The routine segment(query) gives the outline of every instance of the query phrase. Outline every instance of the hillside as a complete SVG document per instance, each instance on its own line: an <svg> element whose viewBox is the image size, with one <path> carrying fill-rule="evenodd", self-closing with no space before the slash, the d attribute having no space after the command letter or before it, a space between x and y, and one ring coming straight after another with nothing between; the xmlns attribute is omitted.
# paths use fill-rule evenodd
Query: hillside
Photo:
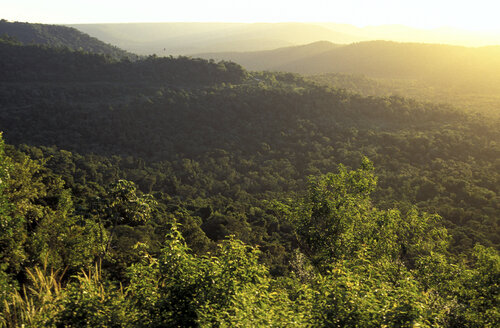
<svg viewBox="0 0 500 328"><path fill-rule="evenodd" d="M306 61L310 58L330 51L343 45L339 45L324 41L319 41L314 43L301 46L296 46L281 48L273 50L248 52L230 52L222 53L218 52L198 54L192 55L195 57L218 60L229 60L244 65L247 69L256 70L272 70L273 67L279 67L289 64L293 64L300 61Z"/></svg>
<svg viewBox="0 0 500 328"><path fill-rule="evenodd" d="M369 327L493 327L500 316L497 308L500 240L500 121L489 117L467 114L448 105L427 103L400 97L367 97L314 83L291 73L247 72L239 64L181 57L149 57L133 61L121 61L102 55L18 43L5 37L0 42L0 177L0 326L61 327L65 326L162 327L232 326Z"/></svg>
<svg viewBox="0 0 500 328"><path fill-rule="evenodd" d="M437 83L468 83L472 85L482 86L481 83L487 84L498 79L500 68L500 47L467 48L455 46L409 43L399 43L383 41L371 41L353 44L342 47L288 64L280 65L269 69L274 70L289 71L306 74L314 74L334 72L365 74L369 76L391 78L414 78Z"/></svg>
<svg viewBox="0 0 500 328"><path fill-rule="evenodd" d="M490 217L488 206L496 213L495 200L498 184L482 179L489 175L493 180L498 179L495 163L498 153L498 132L494 120L469 117L444 105L438 106L397 98L367 98L346 94L309 83L291 74L249 74L236 65L183 58L150 58L136 62L106 62L103 57L63 52L31 46L20 46L3 43L1 61L5 78L1 85L2 100L1 127L8 142L38 146L55 146L82 154L95 153L105 156L119 155L142 158L149 164L166 161L193 161L200 172L182 182L191 181L194 194L209 196L222 190L217 185L233 175L231 185L240 187L242 194L227 190L228 195L254 195L267 192L293 191L309 173L333 171L339 162L355 166L363 154L375 160L381 179L380 201L390 203L401 201L421 202L423 208L441 213L454 224L465 225L475 220L477 210L485 218ZM213 174L207 166L211 158L217 162L220 150L230 161L210 192L195 176ZM462 189L449 181L448 165L466 166L478 172L467 177ZM485 199L478 202L459 196L471 193L470 188L484 189ZM466 201L472 212L457 213L449 211L443 204L449 203L452 209L462 201ZM483 226L484 237L466 237L485 239L494 244L498 242L490 227ZM154 182L148 189L157 185L167 187L171 182ZM441 159L445 161L438 172L433 168ZM419 193L422 183L433 191ZM450 191L442 194L436 192L443 188ZM413 172L409 177L402 173L408 170ZM35 52L37 61L30 61Z"/></svg>
<svg viewBox="0 0 500 328"><path fill-rule="evenodd" d="M500 89L500 47L491 47L471 48L455 46L411 43L399 43L383 41L371 41L339 46L331 45L328 51L328 43L323 43L323 48L318 50L318 43L301 46L277 49L272 51L254 52L198 54L203 58L216 58L220 60L232 60L249 69L292 72L310 75L342 74L347 75L360 75L377 80L372 84L383 84L386 91L382 93L370 94L365 95L398 95L436 102L447 102L468 110L486 112L498 115L500 102L498 96ZM350 90L358 91L356 85L349 87L352 81L342 86ZM337 81L321 78L315 79L336 85ZM298 53L305 56L297 56Z"/></svg>
<svg viewBox="0 0 500 328"><path fill-rule="evenodd" d="M24 44L33 44L44 45L52 47L66 47L72 50L79 50L91 53L108 55L114 58L120 59L122 58L137 59L137 56L110 44L105 43L74 28L58 25L37 24L18 22L11 22L4 20L0 20L0 35L7 35L14 38Z"/></svg>
<svg viewBox="0 0 500 328"><path fill-rule="evenodd" d="M461 83L470 78L475 79L470 83L479 83L480 79L486 83L497 77L500 70L500 47L492 47L472 48L444 45L409 43L400 43L384 41L369 41L340 46L331 45L328 50L328 43L313 43L308 45L284 48L271 51L266 51L246 53L230 53L198 54L202 57L215 56L219 59L234 60L248 69L257 69L256 65L267 70L292 72L304 74L337 73L346 73L363 74L374 77L393 78L420 79L430 81L451 81L458 78L457 83ZM310 55L295 59L293 54L299 51ZM322 44L325 51L317 51L318 44ZM279 58L285 61L279 64ZM292 56L292 60L288 60L288 56Z"/></svg>

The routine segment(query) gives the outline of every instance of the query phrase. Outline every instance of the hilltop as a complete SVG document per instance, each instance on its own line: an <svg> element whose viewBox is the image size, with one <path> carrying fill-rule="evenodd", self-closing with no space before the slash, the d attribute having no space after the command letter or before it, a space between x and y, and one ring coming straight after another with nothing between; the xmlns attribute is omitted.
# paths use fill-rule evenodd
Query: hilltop
<svg viewBox="0 0 500 328"><path fill-rule="evenodd" d="M130 53L110 44L103 42L98 39L80 31L74 28L60 25L39 24L20 22L10 22L4 19L0 21L0 35L7 35L14 38L25 45L34 44L43 45L53 47L65 47L72 50L84 51L91 53L107 55L117 59L127 58L133 60L137 59L137 55Z"/></svg>

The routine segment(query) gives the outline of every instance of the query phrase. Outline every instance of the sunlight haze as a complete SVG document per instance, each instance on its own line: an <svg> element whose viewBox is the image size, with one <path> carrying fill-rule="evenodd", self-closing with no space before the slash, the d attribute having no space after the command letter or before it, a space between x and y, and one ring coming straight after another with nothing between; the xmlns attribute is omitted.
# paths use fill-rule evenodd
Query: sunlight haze
<svg viewBox="0 0 500 328"><path fill-rule="evenodd" d="M361 27L372 25L398 24L425 29L447 27L478 31L500 31L500 21L496 18L500 9L500 3L491 0L465 1L454 1L450 0L436 1L427 0L419 1L384 0L380 1L363 0L343 1L311 0L306 4L302 1L274 1L258 0L250 1L221 0L207 1L202 0L164 1L152 0L136 1L126 0L118 1L76 0L72 1L54 0L43 1L33 0L6 1L2 6L2 18L10 20L60 24L147 22L331 22L351 24Z"/></svg>

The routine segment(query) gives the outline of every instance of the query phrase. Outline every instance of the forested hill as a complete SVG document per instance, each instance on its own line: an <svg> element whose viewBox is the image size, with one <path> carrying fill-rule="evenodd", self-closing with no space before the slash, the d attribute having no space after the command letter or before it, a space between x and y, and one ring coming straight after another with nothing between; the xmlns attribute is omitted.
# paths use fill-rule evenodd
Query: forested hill
<svg viewBox="0 0 500 328"><path fill-rule="evenodd" d="M293 72L310 75L319 75L315 80L356 92L360 91L361 85L366 86L367 80L361 81L359 75L378 80L370 82L369 90L364 90L366 95L398 95L415 98L426 101L452 103L456 106L467 110L500 115L500 46L495 46L475 48L438 44L401 43L384 41L370 41L344 45L337 45L326 42L277 49L272 51L199 54L200 57L235 61L248 69ZM344 74L342 78L334 74ZM350 79L348 75L358 75Z"/></svg>
<svg viewBox="0 0 500 328"><path fill-rule="evenodd" d="M113 58L118 59L127 58L134 61L138 56L107 43L103 42L98 39L71 27L59 25L38 24L19 22L12 22L2 19L0 22L0 36L7 35L26 45L31 44L45 45L52 47L61 47L73 50L83 51L91 53L107 55Z"/></svg>
<svg viewBox="0 0 500 328"><path fill-rule="evenodd" d="M401 202L417 203L427 210L443 214L456 233L457 248L471 247L476 240L498 246L499 131L498 121L465 114L446 106L422 103L398 97L378 98L357 96L315 85L291 74L249 73L236 64L185 58L150 58L136 62L107 62L103 57L30 46L20 46L4 42L1 47L1 63L5 78L0 86L1 102L0 127L9 143L39 146L53 146L83 154L115 155L142 158L141 173L133 179L148 190L180 193L187 192L182 199L220 194L234 198L293 191L300 187L306 175L334 171L340 162L355 167L365 154L374 161L380 175L379 200L385 204ZM153 168L153 163L176 167L174 175L167 176Z"/></svg>
<svg viewBox="0 0 500 328"><path fill-rule="evenodd" d="M287 64L303 61L307 61L312 58L320 54L327 53L338 47L342 47L345 45L331 43L326 41L319 41L314 43L298 46L285 47L272 50L243 52L218 52L197 54L198 57L217 60L230 60L242 64L246 68L252 70L276 70L275 67L284 67L283 71L287 71Z"/></svg>
<svg viewBox="0 0 500 328"><path fill-rule="evenodd" d="M439 105L398 97L367 97L309 82L291 73L247 72L238 64L200 59L150 57L134 62L61 49L20 45L6 37L0 44L0 218L0 326L61 327L69 326L110 327L281 327L494 327L498 319L498 278L500 274L500 134L498 120L463 112L446 105Z"/></svg>
<svg viewBox="0 0 500 328"><path fill-rule="evenodd" d="M35 45L24 46L12 40L0 37L0 66L2 70L2 82L9 82L105 82L121 82L129 84L151 82L155 81L164 83L171 82L177 84L200 84L222 82L239 82L244 78L245 74L243 70L239 65L228 62L215 63L202 59L194 60L183 57L174 58L170 57L159 58L151 56L142 60L132 61L127 59L121 60L116 60L100 54L90 54L72 51L67 48L54 48Z"/></svg>
<svg viewBox="0 0 500 328"><path fill-rule="evenodd" d="M419 79L431 82L454 84L460 84L465 87L488 88L497 87L500 77L500 46L495 46L475 48L435 44L401 43L385 41L366 41L333 48L327 51L315 51L318 44L314 43L307 46L300 46L303 52L308 46L311 50L310 55L297 59L292 55L287 57L287 51L290 55L297 51L297 46L274 51L276 56L282 58L282 62L277 64L277 60L268 60L269 52L254 52L250 54L242 54L226 53L199 55L205 58L212 57L222 60L233 60L241 64L248 69L263 69L267 70L293 72L305 74L336 73L346 73L363 74L374 77Z"/></svg>

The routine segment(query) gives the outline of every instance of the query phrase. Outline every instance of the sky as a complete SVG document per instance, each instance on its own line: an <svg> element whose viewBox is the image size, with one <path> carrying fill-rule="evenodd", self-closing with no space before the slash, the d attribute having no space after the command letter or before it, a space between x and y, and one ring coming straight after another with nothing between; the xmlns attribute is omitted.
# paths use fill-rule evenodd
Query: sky
<svg viewBox="0 0 500 328"><path fill-rule="evenodd" d="M447 27L476 31L489 31L500 32L500 1L495 0L340 0L190 0L39 0L0 0L0 18L12 21L24 21L34 23L70 24L85 23L154 22L328 22L352 24L360 27L377 25L398 24L427 29Z"/></svg>

